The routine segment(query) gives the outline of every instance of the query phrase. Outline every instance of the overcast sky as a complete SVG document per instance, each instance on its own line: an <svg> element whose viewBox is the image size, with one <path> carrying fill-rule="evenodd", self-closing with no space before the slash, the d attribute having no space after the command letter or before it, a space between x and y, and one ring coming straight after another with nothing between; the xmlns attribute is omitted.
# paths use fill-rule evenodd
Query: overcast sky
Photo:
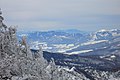
<svg viewBox="0 0 120 80"><path fill-rule="evenodd" d="M8 26L13 25L18 25L18 29L23 30L50 30L69 29L78 29L84 31L93 31L101 29L110 29L115 28L120 29L120 0L0 0L0 8L2 8L3 15L5 19L4 24L5 22Z"/></svg>

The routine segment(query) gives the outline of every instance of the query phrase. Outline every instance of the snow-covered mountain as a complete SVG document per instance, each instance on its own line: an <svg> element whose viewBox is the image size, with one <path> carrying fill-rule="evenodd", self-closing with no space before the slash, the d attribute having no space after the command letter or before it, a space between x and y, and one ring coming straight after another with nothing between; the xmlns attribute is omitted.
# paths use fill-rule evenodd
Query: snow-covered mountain
<svg viewBox="0 0 120 80"><path fill-rule="evenodd" d="M22 36L27 36L28 40L28 42L31 46L32 48L35 47L39 46L40 44L43 48L43 50L48 51L54 52L58 52L62 50L63 49L68 49L73 47L80 43L81 43L85 42L89 40L89 34L87 32L83 32L78 30L58 30L60 31L56 30L58 31L48 31L42 32L38 31L28 32L18 32L18 36L19 40Z"/></svg>
<svg viewBox="0 0 120 80"><path fill-rule="evenodd" d="M19 32L18 34L18 38L21 38L23 36L27 36L28 40L28 42L31 46L31 48L37 48L38 46L42 46L42 47L44 51L57 52L71 54L75 53L75 54L79 53L78 54L83 52L90 51L102 48L106 48L107 47L109 42L113 39L119 37L120 37L120 30L118 29L107 30L103 29L95 32L90 33L77 30L72 29L70 30L62 30L50 31L42 32L38 31L28 32Z"/></svg>
<svg viewBox="0 0 120 80"><path fill-rule="evenodd" d="M92 40L110 40L119 36L120 36L120 30L119 29L115 29L107 30L103 29L101 30L100 30L92 34Z"/></svg>
<svg viewBox="0 0 120 80"><path fill-rule="evenodd" d="M110 30L100 30L96 32L92 33L91 38L86 42L80 43L77 45L71 48L62 50L61 52L67 54L71 55L78 54L87 53L91 52L91 53L95 51L105 49L109 47L109 46L113 44L110 44L117 39L119 39L120 37L120 30L118 29L114 29ZM97 52L96 56L98 54ZM104 52L103 54L105 54Z"/></svg>
<svg viewBox="0 0 120 80"><path fill-rule="evenodd" d="M78 32L73 32L67 31L69 32L61 31L47 31L43 32L39 31L35 31L31 32L23 32L19 33L21 32L18 33L18 37L25 36L27 36L28 39L35 41L45 42L49 44L49 43L52 44L67 44L79 42L83 42L86 41L86 40L88 36L87 35L89 34L86 33L85 35L84 33L79 31L80 32L76 31Z"/></svg>

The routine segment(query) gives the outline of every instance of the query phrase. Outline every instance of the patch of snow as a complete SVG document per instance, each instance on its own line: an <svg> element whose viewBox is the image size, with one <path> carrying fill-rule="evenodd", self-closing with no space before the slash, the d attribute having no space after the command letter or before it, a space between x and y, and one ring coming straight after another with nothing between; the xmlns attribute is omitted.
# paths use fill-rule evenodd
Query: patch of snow
<svg viewBox="0 0 120 80"><path fill-rule="evenodd" d="M74 71L75 67L70 68L72 69L66 68L62 68L65 70L69 72L70 72Z"/></svg>
<svg viewBox="0 0 120 80"><path fill-rule="evenodd" d="M102 29L97 32L105 32L109 30L103 29Z"/></svg>
<svg viewBox="0 0 120 80"><path fill-rule="evenodd" d="M106 56L100 56L100 58L104 58Z"/></svg>
<svg viewBox="0 0 120 80"><path fill-rule="evenodd" d="M106 60L110 60L111 61L113 59L109 58L105 58Z"/></svg>
<svg viewBox="0 0 120 80"><path fill-rule="evenodd" d="M107 56L100 56L100 58L104 58L108 60L113 60L111 59L116 58L116 56L114 55L110 55L112 56L109 55Z"/></svg>
<svg viewBox="0 0 120 80"><path fill-rule="evenodd" d="M104 47L102 48L106 48L108 47Z"/></svg>
<svg viewBox="0 0 120 80"><path fill-rule="evenodd" d="M72 67L70 70L70 71L74 71L75 67Z"/></svg>
<svg viewBox="0 0 120 80"><path fill-rule="evenodd" d="M70 55L78 54L85 53L93 51L92 49L90 50L85 50L77 51L69 53L64 53Z"/></svg>
<svg viewBox="0 0 120 80"><path fill-rule="evenodd" d="M31 43L30 49L37 49L38 50L41 45L42 49L46 51L49 50L53 49L53 47L49 47L46 42L43 42L35 41Z"/></svg>
<svg viewBox="0 0 120 80"><path fill-rule="evenodd" d="M98 41L91 41L84 43L80 44L82 45L80 46L87 45L95 44L103 42L107 42L109 40L100 40Z"/></svg>
<svg viewBox="0 0 120 80"><path fill-rule="evenodd" d="M39 50L39 46L35 45L34 45L30 47L30 49Z"/></svg>
<svg viewBox="0 0 120 80"><path fill-rule="evenodd" d="M116 57L115 55L113 55L109 57L113 58L117 58Z"/></svg>

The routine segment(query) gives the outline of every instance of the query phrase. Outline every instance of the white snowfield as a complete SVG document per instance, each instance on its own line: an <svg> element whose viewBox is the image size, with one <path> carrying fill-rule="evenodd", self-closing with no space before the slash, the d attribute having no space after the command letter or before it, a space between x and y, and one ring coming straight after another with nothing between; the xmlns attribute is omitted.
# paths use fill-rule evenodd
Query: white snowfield
<svg viewBox="0 0 120 80"><path fill-rule="evenodd" d="M108 32L112 34L112 36L116 37L114 36L120 36L120 34L117 29L113 29L111 30L106 30L106 32ZM108 36L110 34L106 34L102 35L101 33L101 36ZM105 32L104 30L103 32Z"/></svg>
<svg viewBox="0 0 120 80"><path fill-rule="evenodd" d="M113 58L117 58L116 57L115 55L113 55L109 57Z"/></svg>
<svg viewBox="0 0 120 80"><path fill-rule="evenodd" d="M81 46L86 45L97 44L97 43L108 42L108 40L101 40L97 41L91 41L84 43L81 44Z"/></svg>
<svg viewBox="0 0 120 80"><path fill-rule="evenodd" d="M116 56L114 55L108 55L106 56L100 56L100 58L103 58L107 60L112 60L116 58Z"/></svg>
<svg viewBox="0 0 120 80"><path fill-rule="evenodd" d="M92 49L90 50L85 50L77 51L69 53L63 53L66 54L71 55L78 54L85 53L93 51Z"/></svg>
<svg viewBox="0 0 120 80"><path fill-rule="evenodd" d="M105 32L109 30L103 29L102 29L97 32Z"/></svg>
<svg viewBox="0 0 120 80"><path fill-rule="evenodd" d="M74 71L75 67L73 67L70 69L66 67L67 68L62 68L65 70L70 72Z"/></svg>
<svg viewBox="0 0 120 80"><path fill-rule="evenodd" d="M108 42L108 40L99 40L99 41L89 41L90 42L82 43L82 44L73 47L69 49L67 49L65 50L65 49L61 50L58 51L59 53L64 53L68 51L77 48L81 46L92 45L92 44L102 43L102 42ZM76 51L69 54L77 54L77 53L84 53L92 50L82 50L82 51ZM93 51L93 50L92 51Z"/></svg>
<svg viewBox="0 0 120 80"><path fill-rule="evenodd" d="M69 49L64 48L57 51L59 53L70 54L68 55L72 54L76 54L85 53L90 51L94 51L92 49L88 50L84 50L72 52L70 53L66 53L67 51L72 50L81 46L85 46L90 45L101 43L108 42L108 40L101 40L97 41L91 41L77 45L78 46L74 46L71 48L67 48ZM65 46L64 45L64 47L65 47Z"/></svg>

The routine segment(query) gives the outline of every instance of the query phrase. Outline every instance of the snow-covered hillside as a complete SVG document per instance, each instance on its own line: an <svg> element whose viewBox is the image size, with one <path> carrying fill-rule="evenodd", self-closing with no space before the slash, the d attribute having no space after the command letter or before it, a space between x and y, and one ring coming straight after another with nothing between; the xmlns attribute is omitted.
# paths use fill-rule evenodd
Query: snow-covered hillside
<svg viewBox="0 0 120 80"><path fill-rule="evenodd" d="M1 15L1 10L0 13L0 80L120 80L120 42L119 31L117 30L113 30L109 31L108 30L106 34L106 30L99 31L100 33L101 34L105 32L104 36L100 35L94 40L93 37L89 38L82 35L77 33L77 34L70 31L70 33L56 32L35 33L35 37L33 32L32 35L28 34L21 34L20 37L23 36L20 40L16 36L16 28L12 27L8 27L3 23L3 19L4 19ZM48 47L51 43L55 43L53 44L52 44L55 48L60 50L66 52L65 54L55 53L53 53L42 51L42 47L48 49L55 49L52 47ZM27 42L25 35L26 36L29 36L28 39L36 39L36 40L32 42L33 43ZM46 40L45 42L41 42L37 40L40 38ZM50 44L46 43L47 39ZM60 43L59 41L64 41ZM66 44L67 40L69 42ZM31 45L29 47L28 43ZM105 37L108 36L109 38ZM102 37L104 37L105 38L100 38ZM81 40L83 39L85 39L86 40ZM98 38L100 36L99 40ZM108 40L111 39L113 40Z"/></svg>
<svg viewBox="0 0 120 80"><path fill-rule="evenodd" d="M30 50L30 48L28 44L27 43L26 37L22 37L22 40L18 41L16 35L16 29L13 27L8 27L2 22L4 17L0 16L0 49L0 80L84 80L89 80L83 73L79 73L73 70L71 72L69 69L65 69L68 67L57 66L54 61L54 59L51 59L49 63L46 59L45 60L43 56L43 52L41 48L42 47L36 47L38 48L36 52L36 50ZM1 16L1 12L0 14Z"/></svg>
<svg viewBox="0 0 120 80"><path fill-rule="evenodd" d="M92 38L93 36L92 40L110 40L119 36L120 36L120 30L119 29L115 29L107 30L103 29L98 31L94 33L93 32Z"/></svg>

